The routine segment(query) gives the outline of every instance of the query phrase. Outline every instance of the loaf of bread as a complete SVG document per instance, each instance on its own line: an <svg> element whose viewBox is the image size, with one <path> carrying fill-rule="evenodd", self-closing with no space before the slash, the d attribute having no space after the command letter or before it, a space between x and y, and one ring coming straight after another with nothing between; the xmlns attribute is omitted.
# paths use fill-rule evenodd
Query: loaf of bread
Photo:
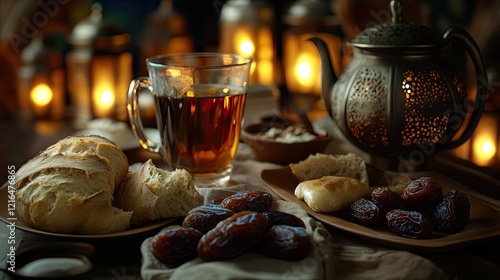
<svg viewBox="0 0 500 280"><path fill-rule="evenodd" d="M115 193L115 201L117 206L122 209L128 211L133 211L132 219L131 221L132 225L138 225L158 219L183 216L187 214L190 209L203 204L204 198L195 188L194 181L190 173L183 169L178 169L171 172L162 169L155 166L150 159L135 172L129 173Z"/></svg>
<svg viewBox="0 0 500 280"><path fill-rule="evenodd" d="M319 153L314 155L311 155L306 159L297 163L291 164L289 165L293 174L302 181L318 179L324 176L336 176L354 178L369 186L369 178L367 173L365 161L360 157L352 153L336 155L323 154Z"/></svg>
<svg viewBox="0 0 500 280"><path fill-rule="evenodd" d="M69 136L59 141L55 144L49 147L40 153L48 156L52 156L58 154L62 154L71 157L75 157L82 156L82 157L94 155L99 157L100 161L107 166L112 173L114 178L114 183L115 189L125 177L128 172L128 160L121 148L120 148L108 139L104 137L96 135L91 135L87 136Z"/></svg>
<svg viewBox="0 0 500 280"><path fill-rule="evenodd" d="M123 211L112 206L114 191L128 171L128 162L126 157L119 148L107 139L97 136L83 136L78 138L70 137L63 139L40 153L21 167L16 174L18 180L16 184L17 214L31 227L51 232L64 233L101 234L122 231L129 228L132 212Z"/></svg>
<svg viewBox="0 0 500 280"><path fill-rule="evenodd" d="M356 200L362 197L369 196L372 190L367 184L360 181L360 180L348 177L330 176L324 176L318 179L308 180L300 182L295 189L294 193L297 198L305 201L308 206L315 212L321 212L325 213L338 211L347 207Z"/></svg>

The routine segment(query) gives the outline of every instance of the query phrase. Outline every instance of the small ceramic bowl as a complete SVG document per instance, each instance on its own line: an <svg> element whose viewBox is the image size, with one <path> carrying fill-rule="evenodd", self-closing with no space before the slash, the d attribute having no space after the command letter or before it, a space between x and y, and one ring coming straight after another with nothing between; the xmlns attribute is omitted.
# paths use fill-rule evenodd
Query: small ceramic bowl
<svg viewBox="0 0 500 280"><path fill-rule="evenodd" d="M274 163L282 165L286 165L290 163L295 163L305 159L312 154L324 152L326 148L331 140L331 137L327 135L318 135L313 139L308 141L287 143L280 142L270 139L262 138L260 134L267 131L274 126L267 124L261 123L246 126L242 131L241 136L242 140L250 147L256 159L260 161Z"/></svg>

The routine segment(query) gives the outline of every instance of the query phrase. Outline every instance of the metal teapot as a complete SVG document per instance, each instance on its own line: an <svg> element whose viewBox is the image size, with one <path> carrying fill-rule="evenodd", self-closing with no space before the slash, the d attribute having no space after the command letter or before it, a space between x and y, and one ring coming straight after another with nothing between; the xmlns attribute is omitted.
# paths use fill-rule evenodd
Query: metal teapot
<svg viewBox="0 0 500 280"><path fill-rule="evenodd" d="M483 112L486 100L486 74L477 44L467 32L459 28L451 28L440 38L425 26L413 23L402 23L400 1L391 1L392 22L369 27L350 42L354 51L352 59L338 80L334 72L326 44L319 37L310 39L316 46L321 57L322 75L322 100L330 115L349 141L372 156L396 159L427 158L439 151L456 147L464 143L472 135ZM469 102L466 88L460 73L462 69L452 66L454 61L446 58L452 42L459 42L471 58L475 67L477 79L477 89L473 111L468 114Z"/></svg>

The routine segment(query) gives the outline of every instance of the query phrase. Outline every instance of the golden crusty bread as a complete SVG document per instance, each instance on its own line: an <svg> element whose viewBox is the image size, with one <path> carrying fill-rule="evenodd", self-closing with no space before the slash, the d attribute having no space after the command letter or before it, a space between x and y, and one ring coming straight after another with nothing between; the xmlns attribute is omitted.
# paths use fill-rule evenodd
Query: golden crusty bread
<svg viewBox="0 0 500 280"><path fill-rule="evenodd" d="M305 201L308 206L315 212L321 212L325 213L338 211L343 209L348 206L356 200L362 197L369 196L372 190L368 185L354 178L334 176L324 176L318 179L309 180L300 182L295 189L294 193L297 198Z"/></svg>
<svg viewBox="0 0 500 280"><path fill-rule="evenodd" d="M306 159L297 163L289 164L292 172L296 177L302 181L314 179L318 179L324 176L333 176L348 177L357 179L367 185L369 185L369 178L367 173L365 161L360 157L352 153L337 155L322 154L318 153L319 154L311 155Z"/></svg>
<svg viewBox="0 0 500 280"><path fill-rule="evenodd" d="M291 171L296 177L302 180L295 189L295 196L300 199L305 201L311 209L317 212L331 212L338 211L348 206L356 200L362 197L370 196L371 192L377 187L387 187L399 194L401 194L403 190L411 180L409 177L392 172L386 171L372 165L366 164L364 160L355 154L350 153L345 155L337 155L317 154L309 156L308 158L295 164L290 164Z"/></svg>
<svg viewBox="0 0 500 280"><path fill-rule="evenodd" d="M51 232L64 233L99 234L126 230L130 225L131 212L125 212L112 206L114 185L115 179L108 165L95 155L78 155L58 154L50 155L41 153L21 167L16 174L18 180L16 184L17 214L31 227Z"/></svg>
<svg viewBox="0 0 500 280"><path fill-rule="evenodd" d="M199 193L195 187L193 179L189 172L183 169L178 169L171 172L164 170L155 166L151 160L147 160L139 169L134 172L129 173L115 193L115 202L118 207L127 211L133 211L131 223L134 225L139 225L153 220L167 218L184 216L191 209L202 204L204 200L203 196Z"/></svg>
<svg viewBox="0 0 500 280"><path fill-rule="evenodd" d="M89 156L91 155L98 156L101 161L108 166L114 177L114 184L115 189L125 177L128 171L128 159L121 149L108 139L97 135L89 135L87 136L69 136L59 141L55 144L42 151L42 153L51 156L58 154L61 154L70 156Z"/></svg>

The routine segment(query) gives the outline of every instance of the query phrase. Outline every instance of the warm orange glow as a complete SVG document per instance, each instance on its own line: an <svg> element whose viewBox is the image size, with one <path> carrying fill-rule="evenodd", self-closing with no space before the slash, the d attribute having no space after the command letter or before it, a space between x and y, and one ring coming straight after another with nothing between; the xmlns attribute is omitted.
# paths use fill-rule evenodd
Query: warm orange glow
<svg viewBox="0 0 500 280"><path fill-rule="evenodd" d="M273 64L271 61L267 60L260 60L257 64L257 69L258 79L260 83L267 84L271 84L273 80Z"/></svg>
<svg viewBox="0 0 500 280"><path fill-rule="evenodd" d="M239 46L239 50L241 54L245 56L249 56L253 55L253 54L255 50L254 44L249 40L244 40Z"/></svg>
<svg viewBox="0 0 500 280"><path fill-rule="evenodd" d="M483 166L488 164L489 162L494 156L496 152L496 148L494 142L494 140L488 135L480 135L475 139L473 147L474 157L474 162L479 165Z"/></svg>
<svg viewBox="0 0 500 280"><path fill-rule="evenodd" d="M103 107L107 109L108 108L109 108L113 105L114 101L114 97L110 90L105 90L100 94L98 103Z"/></svg>
<svg viewBox="0 0 500 280"><path fill-rule="evenodd" d="M250 34L250 30L247 28L240 27L242 28L237 28L237 29L234 34L234 48L237 53L244 56L249 57L253 56L255 52L255 41Z"/></svg>
<svg viewBox="0 0 500 280"><path fill-rule="evenodd" d="M486 141L488 142L484 142L482 146L482 150L483 154L492 155L494 154L496 150L492 142Z"/></svg>
<svg viewBox="0 0 500 280"><path fill-rule="evenodd" d="M297 58L295 66L294 74L295 78L300 85L306 87L310 88L314 86L318 79L319 72L318 59L310 54L311 53L304 50L304 52Z"/></svg>
<svg viewBox="0 0 500 280"><path fill-rule="evenodd" d="M95 58L92 62L92 67L91 71L93 84L92 87L92 106L94 117L100 118L111 117L115 117L117 101L117 81L116 68L118 70L117 59L111 56L102 56L104 57Z"/></svg>
<svg viewBox="0 0 500 280"><path fill-rule="evenodd" d="M475 131L474 135L472 139L472 161L480 166L487 166L493 162L498 148L497 145L497 135L498 123L494 115L484 114L483 115Z"/></svg>
<svg viewBox="0 0 500 280"><path fill-rule="evenodd" d="M300 62L297 68L297 72L298 76L301 80L307 80L311 75L311 68L310 63L306 61L301 61L303 62Z"/></svg>
<svg viewBox="0 0 500 280"><path fill-rule="evenodd" d="M106 86L101 85L96 88L93 96L94 112L97 117L109 117L112 113L113 108L115 104L115 97L112 91L110 90L111 86Z"/></svg>
<svg viewBox="0 0 500 280"><path fill-rule="evenodd" d="M51 89L50 88L50 87L45 84L38 84L32 89L30 93L30 97L33 103L37 106L43 107L49 104L53 98L53 94Z"/></svg>

